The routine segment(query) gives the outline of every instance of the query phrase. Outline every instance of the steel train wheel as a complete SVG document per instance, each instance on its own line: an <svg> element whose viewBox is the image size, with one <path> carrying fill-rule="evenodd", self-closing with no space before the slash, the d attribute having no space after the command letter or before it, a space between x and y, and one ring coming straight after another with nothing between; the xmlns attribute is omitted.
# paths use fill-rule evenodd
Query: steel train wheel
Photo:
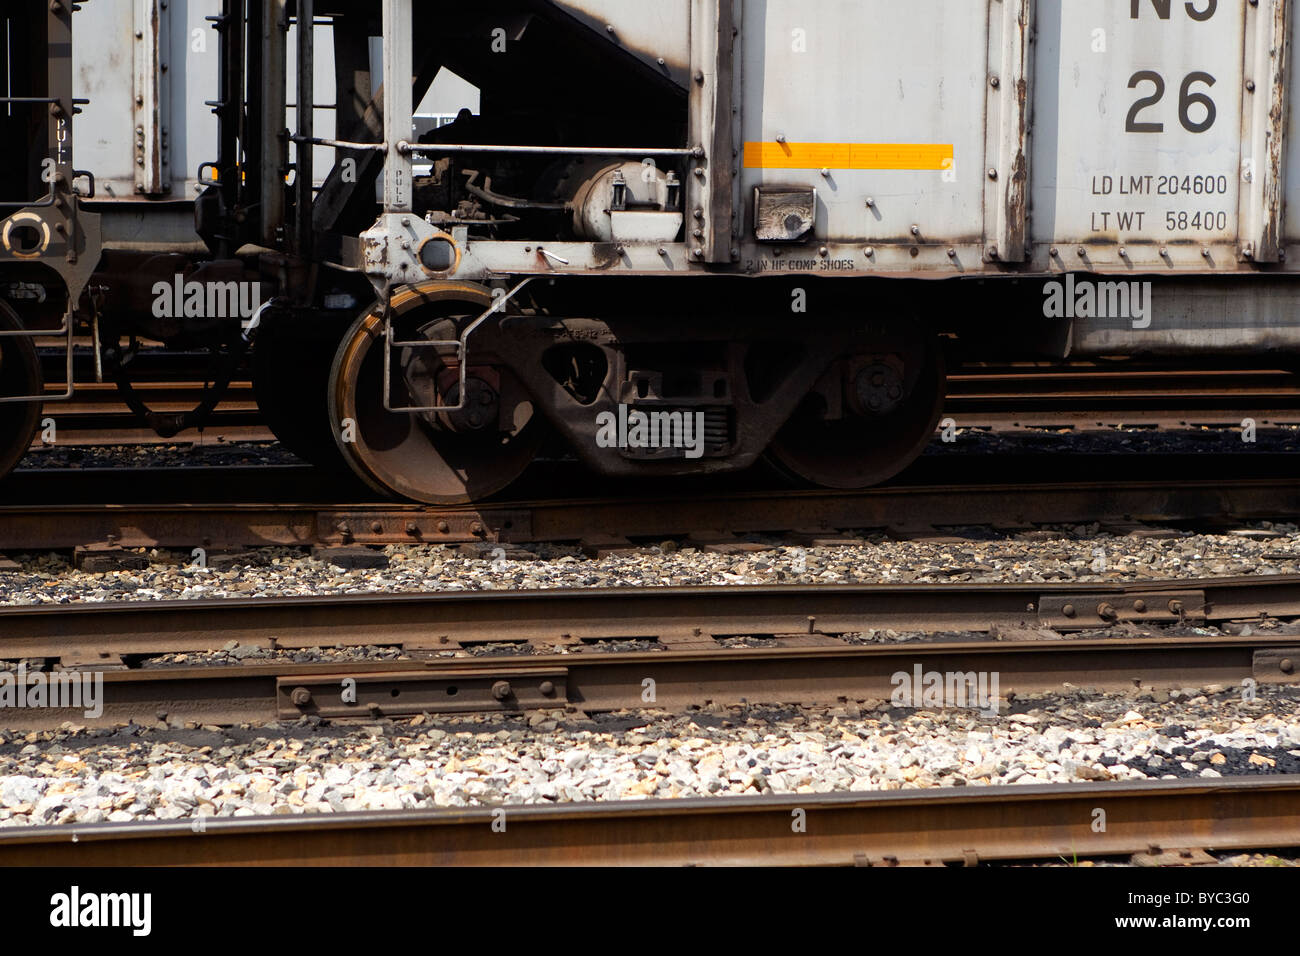
<svg viewBox="0 0 1300 956"><path fill-rule="evenodd" d="M24 336L0 336L0 397L43 394L44 380L33 338ZM9 473L26 453L40 425L43 405L38 402L0 403L0 478ZM23 327L17 315L7 303L0 301L0 331L15 331Z"/></svg>
<svg viewBox="0 0 1300 956"><path fill-rule="evenodd" d="M345 466L337 448L327 409L330 367L344 330L333 325L312 321L286 326L267 322L259 329L252 356L253 378L257 403L267 425L281 443L297 456L320 468L344 470Z"/></svg>
<svg viewBox="0 0 1300 956"><path fill-rule="evenodd" d="M375 490L433 504L465 503L490 496L513 482L533 460L544 438L541 420L513 377L505 368L498 369L500 399L506 411L481 427L461 431L443 415L387 411L383 401L383 319L377 308L362 316L345 336L337 352L330 376L329 411L337 445L356 474ZM391 300L394 328L401 340L454 337L454 330L479 315L492 302L489 292L480 286L456 282L430 282L404 288ZM428 350L394 350L392 404L434 404L427 401L414 402L401 386L403 362L411 351L423 352L444 373L455 370ZM474 342L470 341L470 367L475 367ZM497 426L498 421L511 422L504 430ZM484 394L474 391L476 402Z"/></svg>
<svg viewBox="0 0 1300 956"><path fill-rule="evenodd" d="M927 347L916 381L901 403L889 413L881 415L849 414L838 420L824 420L819 404L806 401L780 430L767 450L767 457L783 472L825 488L850 489L870 487L894 476L918 457L932 438L943 409L945 374L942 356L937 348Z"/></svg>

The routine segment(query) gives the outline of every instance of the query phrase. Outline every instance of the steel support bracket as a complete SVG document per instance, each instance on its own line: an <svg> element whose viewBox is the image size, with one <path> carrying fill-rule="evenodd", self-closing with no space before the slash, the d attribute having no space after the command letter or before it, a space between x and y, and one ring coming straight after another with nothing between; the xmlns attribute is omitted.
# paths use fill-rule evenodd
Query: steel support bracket
<svg viewBox="0 0 1300 956"><path fill-rule="evenodd" d="M1040 625L1060 630L1076 630L1107 626L1122 622L1155 623L1202 622L1206 619L1205 593L1199 590L1182 591L1116 592L1079 593L1041 596L1038 607Z"/></svg>
<svg viewBox="0 0 1300 956"><path fill-rule="evenodd" d="M1132 865L1140 867L1204 866L1218 865L1218 860L1199 847L1169 849L1153 847L1147 852L1134 854L1130 861Z"/></svg>
<svg viewBox="0 0 1300 956"><path fill-rule="evenodd" d="M1253 655L1252 674L1258 683L1282 684L1300 683L1300 647L1287 647L1279 648L1274 647L1255 650Z"/></svg>
<svg viewBox="0 0 1300 956"><path fill-rule="evenodd" d="M411 717L419 714L506 713L562 707L567 703L567 668L523 671L500 667L487 667L415 673L365 673L277 678L276 703L278 718L292 720L307 715L334 718L378 718Z"/></svg>
<svg viewBox="0 0 1300 956"><path fill-rule="evenodd" d="M521 509L470 511L414 511L399 513L388 511L321 511L316 518L316 533L318 541L328 545L343 544L372 545L399 542L423 543L529 541L532 536L532 512Z"/></svg>

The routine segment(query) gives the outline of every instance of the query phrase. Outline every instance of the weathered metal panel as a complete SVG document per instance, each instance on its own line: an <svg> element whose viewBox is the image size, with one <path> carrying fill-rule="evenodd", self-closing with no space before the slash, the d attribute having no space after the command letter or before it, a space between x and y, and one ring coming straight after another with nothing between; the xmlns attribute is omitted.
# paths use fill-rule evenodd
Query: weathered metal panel
<svg viewBox="0 0 1300 956"><path fill-rule="evenodd" d="M694 261L727 262L739 257L738 247L733 246L733 217L736 205L732 186L739 169L739 151L733 140L734 52L739 35L734 16L735 0L691 0L690 146L699 146L704 154L691 162L686 187L686 204L689 211L686 241Z"/></svg>
<svg viewBox="0 0 1300 956"><path fill-rule="evenodd" d="M168 136L171 167L172 197L178 200L192 199L198 192L197 172L201 163L217 160L217 121L208 102L220 100L219 69L219 36L205 17L219 15L222 0L168 0L171 16L171 62L175 66L170 70L171 120Z"/></svg>
<svg viewBox="0 0 1300 956"><path fill-rule="evenodd" d="M169 55L168 42L170 17L165 0L142 0L134 6L134 135L135 191L155 198L170 190L167 144L169 129Z"/></svg>
<svg viewBox="0 0 1300 956"><path fill-rule="evenodd" d="M200 162L216 158L215 123L205 100L216 100L218 87L217 37L204 18L219 12L221 0L136 0L98 0L77 9L74 36L74 88L76 97L91 100L77 120L76 166L96 172L97 202L119 199L189 199L195 195L196 171ZM160 32L156 43L145 43L151 35L147 28L156 7Z"/></svg>
<svg viewBox="0 0 1300 956"><path fill-rule="evenodd" d="M1236 269L1239 183L1243 177L1240 115L1243 87L1244 4L1206 0L1101 0L1091 3L1045 3L1038 5L1031 190L1034 238L1059 249L1052 265L1072 269L1181 268Z"/></svg>
<svg viewBox="0 0 1300 956"><path fill-rule="evenodd" d="M788 0L744 0L742 125L744 145L741 195L750 196L759 184L815 186L819 197L815 235L822 240L839 239L908 245L982 240L984 229L983 165L987 20L984 4L915 0L904 5L886 0L827 0L814 4Z"/></svg>
<svg viewBox="0 0 1300 956"><path fill-rule="evenodd" d="M97 181L97 199L134 195L135 170L132 122L134 107L134 15L131 0L101 0L84 6L76 13L74 36L74 95L91 101L76 119L77 135L74 147L74 162L77 167L94 171Z"/></svg>
<svg viewBox="0 0 1300 956"><path fill-rule="evenodd" d="M1242 141L1244 145L1241 196L1241 257L1245 260L1276 263L1280 259L1284 184L1284 138L1286 130L1288 37L1290 13L1287 0L1265 0L1246 6L1245 95L1242 112Z"/></svg>
<svg viewBox="0 0 1300 956"><path fill-rule="evenodd" d="M600 35L683 87L687 86L690 62L690 32L691 0L657 0L651 3L632 3L627 0L553 0L554 4Z"/></svg>
<svg viewBox="0 0 1300 956"><path fill-rule="evenodd" d="M1027 138L1029 131L1032 15L1034 0L989 0L989 61L987 81L987 125L985 207L985 261L1017 262L1026 259L1029 167Z"/></svg>
<svg viewBox="0 0 1300 956"><path fill-rule="evenodd" d="M1212 281L1178 279L1153 283L1147 296L1148 312L1140 322L1122 316L1075 318L1071 323L1069 357L1141 353L1161 355L1204 353L1240 353L1256 355L1271 351L1294 352L1300 342L1300 290L1294 282L1275 282L1248 276L1224 276Z"/></svg>
<svg viewBox="0 0 1300 956"><path fill-rule="evenodd" d="M1300 243L1300 116L1296 106L1296 97L1300 92L1300 65L1296 61L1297 54L1293 36L1295 15L1288 9L1294 4L1286 3L1286 22L1281 31L1280 41L1286 44L1285 62L1286 74L1282 81L1285 113L1283 121L1285 132L1282 151L1283 191L1284 208L1292 213L1284 218L1280 229L1285 242ZM1300 249L1291 249L1291 256L1300 255ZM1293 269L1296 265L1292 258L1287 265ZM1274 0L1280 4L1284 0Z"/></svg>

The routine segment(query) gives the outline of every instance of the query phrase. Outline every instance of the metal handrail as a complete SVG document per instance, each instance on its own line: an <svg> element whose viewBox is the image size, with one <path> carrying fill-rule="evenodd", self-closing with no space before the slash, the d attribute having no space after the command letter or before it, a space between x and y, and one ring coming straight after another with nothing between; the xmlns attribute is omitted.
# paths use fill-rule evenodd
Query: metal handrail
<svg viewBox="0 0 1300 956"><path fill-rule="evenodd" d="M46 393L38 395L0 397L0 404L14 404L22 402L39 402L60 401L70 399L74 393L73 352L73 328L72 315L73 303L70 302L68 308L63 317L63 326L55 330L27 329L0 331L0 336L28 336L33 338L57 335L65 335L65 353L66 357L65 374L66 387L63 393L51 395Z"/></svg>
<svg viewBox="0 0 1300 956"><path fill-rule="evenodd" d="M433 154L464 152L485 152L535 154L561 154L607 156L690 156L699 158L705 156L702 146L682 148L656 147L609 147L517 145L414 143L399 141L396 147L398 152L404 154L418 153Z"/></svg>

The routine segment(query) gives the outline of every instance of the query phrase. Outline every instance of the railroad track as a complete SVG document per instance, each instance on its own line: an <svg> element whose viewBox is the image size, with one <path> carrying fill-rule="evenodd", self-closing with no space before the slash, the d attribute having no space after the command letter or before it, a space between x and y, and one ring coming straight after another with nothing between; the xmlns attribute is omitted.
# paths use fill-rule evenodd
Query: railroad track
<svg viewBox="0 0 1300 956"><path fill-rule="evenodd" d="M938 483L902 484L850 492L818 490L751 490L692 484L671 495L631 486L627 493L575 498L573 485L556 489L555 497L438 507L360 498L340 500L328 497L339 485L308 468L189 468L160 473L114 470L16 473L7 483L8 504L0 506L0 547L9 552L60 549L104 543L125 547L207 548L215 551L260 546L319 546L467 543L582 542L593 554L632 546L634 541L686 537L702 547L725 548L747 533L780 533L791 543L833 543L847 530L880 529L898 536L937 534L936 529L976 525L1009 528L1099 522L1118 532L1148 523L1196 522L1201 526L1294 517L1300 500L1300 481L1288 456L1251 459L1251 479L1215 475L1215 461L1175 460L1160 477L1142 473L1152 462L1137 458L1119 478L1112 462L1103 462L1104 480L1087 477L1098 465L1053 458L1051 465L1074 479L1036 482L1032 464L998 458L998 472L982 473L978 463L963 461L960 468L968 483L952 484L952 462L922 460L916 478L939 478Z"/></svg>
<svg viewBox="0 0 1300 956"><path fill-rule="evenodd" d="M138 420L120 398L115 384L90 382L78 385L72 399L46 404L44 413L56 422L56 444L83 446L161 444L226 444L234 442L274 441L275 437L262 420L250 382L234 382L210 417L203 431L191 429L173 438L163 438ZM200 403L204 383L199 381L143 382L135 386L138 396L154 411L167 413L188 411ZM47 392L57 394L63 389L61 384L47 386ZM42 447L43 442L39 434L32 448Z"/></svg>
<svg viewBox="0 0 1300 956"><path fill-rule="evenodd" d="M842 794L634 801L608 803L274 816L196 821L17 827L0 830L0 866L370 865L844 865L975 864L1005 860L1046 860L1070 864L1083 858L1138 854L1179 862L1182 850L1276 848L1300 845L1300 775L1213 780L994 787ZM1107 826L1099 832L1093 827L1098 806L1106 810Z"/></svg>
<svg viewBox="0 0 1300 956"><path fill-rule="evenodd" d="M1300 375L1283 369L1177 369L1108 367L1089 364L1078 366L962 366L950 378L945 412L962 425L1000 429L1062 427L1075 429L1106 428L1117 425L1152 426L1175 429L1205 425L1240 426L1244 414L1256 419L1257 425L1300 425Z"/></svg>
<svg viewBox="0 0 1300 956"><path fill-rule="evenodd" d="M1300 618L1300 576L1153 582L1139 585L835 585L498 591L0 607L0 646L6 659L40 659L105 672L101 725L167 718L220 724L318 717L372 719L432 713L505 713L564 708L594 713L644 706L648 678L655 706L682 709L693 705L890 699L899 672L998 673L1000 695L1061 690L1068 682L1108 690L1186 686L1295 683L1300 659L1300 628L1258 629L1238 637L1144 635L1119 638L1061 638L1063 634L1129 621L1143 627ZM214 652L233 643L273 650L368 646L400 647L411 660L307 664L284 660L229 666L128 667L156 654ZM45 728L83 720L82 707L9 711L9 722ZM880 628L947 635L902 643L862 643L857 633ZM457 651L501 643L517 644L518 654L451 657ZM338 693L347 678L355 682L351 701ZM609 651L622 642L639 650Z"/></svg>
<svg viewBox="0 0 1300 956"><path fill-rule="evenodd" d="M1132 369L1082 364L1050 366L1029 364L997 366L961 366L949 374L945 413L964 427L1094 429L1121 425L1175 428L1205 425L1239 426L1244 414L1255 418L1258 426L1300 425L1300 375L1284 369L1238 369L1169 370L1140 366ZM212 444L275 440L260 418L250 381L234 381L203 432L191 430L165 440L138 422L118 397L113 383L80 383L72 400L48 403L45 413L57 422L60 444L90 445L180 443ZM201 378L167 382L162 375L196 376L202 367L182 356L161 355L149 367L150 378L135 385L142 399L157 411L182 411L198 405L203 384ZM61 373L52 379L48 391L56 395L63 387Z"/></svg>

